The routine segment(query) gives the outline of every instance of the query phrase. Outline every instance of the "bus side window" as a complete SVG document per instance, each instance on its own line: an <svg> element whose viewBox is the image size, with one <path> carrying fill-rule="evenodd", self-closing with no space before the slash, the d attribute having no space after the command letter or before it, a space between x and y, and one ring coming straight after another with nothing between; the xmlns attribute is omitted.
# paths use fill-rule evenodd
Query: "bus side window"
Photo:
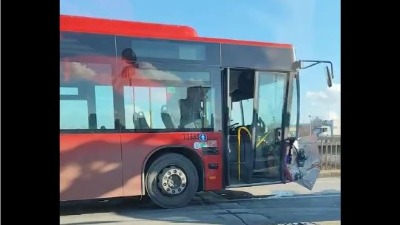
<svg viewBox="0 0 400 225"><path fill-rule="evenodd" d="M60 41L60 131L74 130L78 130L83 133L101 130L112 130L116 129L115 122L114 93L112 82L112 75L115 64L115 49L113 36L64 32Z"/></svg>

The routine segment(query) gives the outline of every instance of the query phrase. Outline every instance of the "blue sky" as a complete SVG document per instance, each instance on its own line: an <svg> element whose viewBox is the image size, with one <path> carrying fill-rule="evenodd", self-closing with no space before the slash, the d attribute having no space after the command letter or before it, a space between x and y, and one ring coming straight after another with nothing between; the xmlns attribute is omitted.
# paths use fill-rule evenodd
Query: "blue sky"
<svg viewBox="0 0 400 225"><path fill-rule="evenodd" d="M340 118L340 0L323 1L311 0L261 0L241 1L237 0L231 1L200 0L196 1L178 0L167 1L162 0L60 0L60 13L62 14L141 21L185 25L195 28L200 36L240 39L294 44L296 51L297 59L310 59L329 60L334 63L334 87L327 89L323 65L301 71L301 122L309 122L309 116L318 116L323 119Z"/></svg>

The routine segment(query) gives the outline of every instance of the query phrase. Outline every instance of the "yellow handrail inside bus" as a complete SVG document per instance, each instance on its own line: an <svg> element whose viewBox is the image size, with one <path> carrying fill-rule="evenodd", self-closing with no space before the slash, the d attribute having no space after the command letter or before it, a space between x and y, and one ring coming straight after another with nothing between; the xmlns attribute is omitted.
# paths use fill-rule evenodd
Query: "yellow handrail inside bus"
<svg viewBox="0 0 400 225"><path fill-rule="evenodd" d="M261 139L257 142L256 147L257 148L262 142L263 141L266 139L271 132L271 130L267 132L267 134L266 132L262 138L259 138Z"/></svg>
<svg viewBox="0 0 400 225"><path fill-rule="evenodd" d="M240 157L241 147L240 149L241 144L240 135L241 137L240 132L242 129L246 131L250 138L251 138L251 134L249 130L245 127L240 127L238 130L238 136L237 134L238 143L238 147L237 151L238 157L237 163L238 167L238 180L240 181L241 174L240 169L241 169L240 162ZM266 134L265 133L261 139L257 142L255 151L256 150L258 146L262 143L262 141L266 139L269 134L272 132L270 131L269 130Z"/></svg>
<svg viewBox="0 0 400 225"><path fill-rule="evenodd" d="M241 171L240 168L240 142L241 144L240 139L240 132L242 129L246 131L250 137L251 139L251 134L249 130L245 127L240 127L238 130L238 136L237 134L238 138L237 136L238 142L238 151L237 149L238 157L237 163L238 165L238 180L240 180L240 174L241 176L240 171Z"/></svg>

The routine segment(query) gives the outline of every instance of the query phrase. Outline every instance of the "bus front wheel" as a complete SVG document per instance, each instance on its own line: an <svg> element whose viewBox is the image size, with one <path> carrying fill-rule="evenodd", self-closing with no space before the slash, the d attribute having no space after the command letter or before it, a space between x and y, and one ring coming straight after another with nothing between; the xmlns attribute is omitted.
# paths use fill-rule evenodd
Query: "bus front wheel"
<svg viewBox="0 0 400 225"><path fill-rule="evenodd" d="M156 205L165 208L175 208L184 206L190 202L198 190L199 180L198 174L196 168L190 160L182 155L174 153L168 153L157 158L150 166L146 175L146 189L149 196Z"/></svg>

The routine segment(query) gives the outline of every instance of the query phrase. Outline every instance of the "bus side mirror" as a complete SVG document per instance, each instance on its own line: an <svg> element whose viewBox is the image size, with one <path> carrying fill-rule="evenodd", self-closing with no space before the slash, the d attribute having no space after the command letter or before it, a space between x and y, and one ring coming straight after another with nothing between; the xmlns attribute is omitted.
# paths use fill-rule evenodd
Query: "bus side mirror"
<svg viewBox="0 0 400 225"><path fill-rule="evenodd" d="M333 71L333 67L332 62L328 61L312 60L298 60L300 61L296 61L292 64L292 68L293 70L304 69L309 68L321 63L331 64L330 65L330 70L328 66L324 67L326 68L327 84L329 88L330 87L332 86L332 80L334 77ZM311 64L306 66L302 66L303 61L304 62L307 63L311 63Z"/></svg>
<svg viewBox="0 0 400 225"><path fill-rule="evenodd" d="M324 67L326 68L326 72L327 82L328 87L331 87L332 85L332 78L331 73L328 66Z"/></svg>

